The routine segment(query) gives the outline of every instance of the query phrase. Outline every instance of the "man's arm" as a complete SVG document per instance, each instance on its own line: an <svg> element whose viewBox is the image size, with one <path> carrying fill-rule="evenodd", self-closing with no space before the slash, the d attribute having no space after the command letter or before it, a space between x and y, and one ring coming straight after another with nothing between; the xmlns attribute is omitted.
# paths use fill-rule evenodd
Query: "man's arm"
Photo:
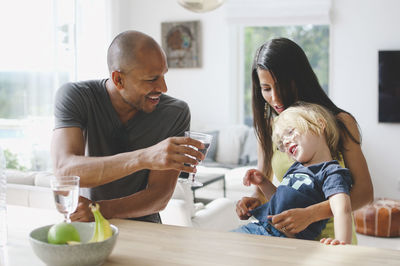
<svg viewBox="0 0 400 266"><path fill-rule="evenodd" d="M126 197L109 200L98 201L101 212L105 218L109 219L114 218L131 218L140 217L159 212L165 208L169 201L173 193L176 184L179 171L173 170L160 171L154 170L149 173L148 185L146 189ZM90 201L82 197L81 198L77 209L71 216L71 220L76 221L93 221L93 216L88 206Z"/></svg>
<svg viewBox="0 0 400 266"><path fill-rule="evenodd" d="M109 156L97 157L88 157L84 155L85 145L82 129L75 127L54 129L52 138L51 151L55 173L59 175L76 175L80 176L80 187L94 187L111 182L143 169L165 170L174 169L178 171L195 172L195 168L183 164L193 165L197 165L198 161L184 155L187 154L193 156L201 160L204 156L202 153L183 145L191 145L201 149L204 145L200 142L192 139L180 137L171 137L153 146L143 149Z"/></svg>

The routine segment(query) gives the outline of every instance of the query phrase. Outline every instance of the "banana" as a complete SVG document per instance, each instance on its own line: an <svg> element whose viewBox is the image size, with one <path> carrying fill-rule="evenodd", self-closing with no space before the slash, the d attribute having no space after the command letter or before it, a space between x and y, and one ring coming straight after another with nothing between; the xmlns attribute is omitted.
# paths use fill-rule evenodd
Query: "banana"
<svg viewBox="0 0 400 266"><path fill-rule="evenodd" d="M69 245L78 245L82 243L78 241L77 241L67 241L66 243Z"/></svg>
<svg viewBox="0 0 400 266"><path fill-rule="evenodd" d="M95 203L95 205L90 203L89 207L90 207L95 219L95 227L92 239L88 241L90 242L88 243L96 242L100 242L105 240L112 236L112 231L109 221L104 218L100 212L100 208L99 204Z"/></svg>

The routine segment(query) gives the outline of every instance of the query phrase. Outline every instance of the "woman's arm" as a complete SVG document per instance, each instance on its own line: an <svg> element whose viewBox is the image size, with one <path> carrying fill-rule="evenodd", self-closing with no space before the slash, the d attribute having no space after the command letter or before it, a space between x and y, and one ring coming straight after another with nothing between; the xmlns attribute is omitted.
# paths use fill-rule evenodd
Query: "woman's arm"
<svg viewBox="0 0 400 266"><path fill-rule="evenodd" d="M281 228L285 227L287 233L294 234L298 233L302 231L308 227L311 223L332 217L332 213L330 205L328 200L327 200L320 203L309 206L305 208L296 208L284 211L279 214L272 216L272 222L276 228Z"/></svg>
<svg viewBox="0 0 400 266"><path fill-rule="evenodd" d="M346 167L350 170L353 180L353 184L350 195L351 201L352 211L356 210L369 203L373 201L373 187L371 179L366 160L361 149L361 145L356 143L348 136L344 136L343 139L344 150L342 152L343 157ZM345 125L349 130L352 135L360 142L360 134L356 122L349 114L345 113L339 113L338 117Z"/></svg>
<svg viewBox="0 0 400 266"><path fill-rule="evenodd" d="M334 225L335 239L327 238L321 239L321 243L336 245L339 244L351 244L352 236L352 230L351 203L350 198L347 194L343 193L339 193L334 195L329 198L330 207L333 213L334 217Z"/></svg>

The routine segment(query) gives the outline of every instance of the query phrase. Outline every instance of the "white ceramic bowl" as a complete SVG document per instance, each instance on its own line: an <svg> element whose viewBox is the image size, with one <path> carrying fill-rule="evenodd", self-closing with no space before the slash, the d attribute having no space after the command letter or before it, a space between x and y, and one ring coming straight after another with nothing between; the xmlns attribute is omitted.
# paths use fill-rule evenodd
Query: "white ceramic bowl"
<svg viewBox="0 0 400 266"><path fill-rule="evenodd" d="M91 239L95 225L95 223L72 222L72 224L79 232L82 244L74 245L59 245L49 244L47 241L47 235L49 230L52 225L45 226L33 230L30 234L29 240L35 253L42 261L48 265L67 266L79 266L102 265L113 250L119 232L117 226L111 225L113 233L112 237L109 238L102 242L86 243Z"/></svg>

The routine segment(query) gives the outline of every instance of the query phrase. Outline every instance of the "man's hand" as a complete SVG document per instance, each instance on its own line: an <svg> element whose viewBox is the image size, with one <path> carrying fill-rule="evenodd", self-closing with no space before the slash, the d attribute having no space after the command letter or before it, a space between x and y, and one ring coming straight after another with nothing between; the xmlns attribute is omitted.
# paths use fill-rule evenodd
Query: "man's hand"
<svg viewBox="0 0 400 266"><path fill-rule="evenodd" d="M70 216L71 220L71 221L75 221L84 222L94 221L94 217L89 207L89 205L91 202L90 200L84 197L80 196L78 206L75 212Z"/></svg>
<svg viewBox="0 0 400 266"><path fill-rule="evenodd" d="M252 215L248 212L250 211L261 205L261 201L259 199L251 197L244 197L236 203L236 212L238 216L241 220L247 220Z"/></svg>
<svg viewBox="0 0 400 266"><path fill-rule="evenodd" d="M245 186L249 186L252 184L257 186L261 184L265 179L265 178L261 172L259 170L255 169L251 169L247 171L243 179L243 183Z"/></svg>
<svg viewBox="0 0 400 266"><path fill-rule="evenodd" d="M271 216L268 216L268 218L272 218L272 222L276 228L285 228L286 233L295 234L301 232L311 224L311 221L309 221L309 217L311 217L307 209L305 208L294 208L296 209L292 209L284 211L279 214Z"/></svg>
<svg viewBox="0 0 400 266"><path fill-rule="evenodd" d="M157 144L145 149L143 159L144 163L148 169L157 170L164 170L173 169L182 171L187 172L196 172L195 166L199 163L198 162L204 159L204 154L188 146L188 145L196 147L198 149L204 149L204 144L199 141L186 137L171 137L164 140Z"/></svg>

